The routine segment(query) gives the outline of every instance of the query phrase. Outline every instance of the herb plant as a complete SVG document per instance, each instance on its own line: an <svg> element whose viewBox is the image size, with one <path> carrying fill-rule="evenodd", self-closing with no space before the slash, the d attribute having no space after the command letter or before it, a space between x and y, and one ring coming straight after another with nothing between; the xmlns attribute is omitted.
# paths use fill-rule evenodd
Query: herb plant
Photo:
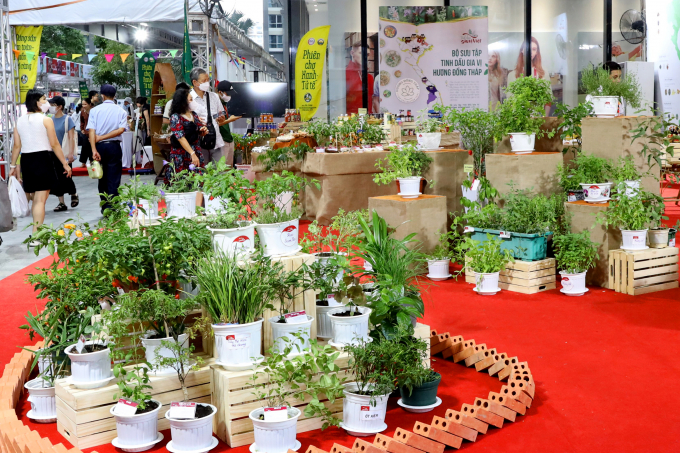
<svg viewBox="0 0 680 453"><path fill-rule="evenodd" d="M405 334L413 335L414 327L411 320L424 316L424 303L419 293L409 291L402 285L392 285L389 278L375 291L369 299L368 304L372 311L368 318L373 328L370 333L374 341L391 340Z"/></svg>
<svg viewBox="0 0 680 453"><path fill-rule="evenodd" d="M305 143L298 142L289 146L276 149L270 148L258 156L257 160L264 165L265 171L269 172L281 170L289 168L289 164L295 161L302 161L307 153L313 152L312 148Z"/></svg>
<svg viewBox="0 0 680 453"><path fill-rule="evenodd" d="M345 345L343 350L349 354L349 371L355 379L359 394L371 397L370 402L371 406L376 406L376 397L390 394L395 388L395 369L399 364L394 359L403 348L399 341L376 341L368 342L363 338L354 343Z"/></svg>
<svg viewBox="0 0 680 453"><path fill-rule="evenodd" d="M607 210L602 212L598 217L598 223L624 230L641 230L645 229L649 226L655 227L659 225L661 220L665 220L669 219L663 215L665 209L662 197L640 190L631 196L626 196L621 193L617 193L613 194Z"/></svg>
<svg viewBox="0 0 680 453"><path fill-rule="evenodd" d="M531 77L522 76L509 84L505 92L511 95L503 103L498 110L501 124L496 137L499 141L506 135L514 133L536 134L537 139L545 135L553 137L555 130L545 131L541 127L544 123L545 105L553 102L552 92L549 81Z"/></svg>
<svg viewBox="0 0 680 453"><path fill-rule="evenodd" d="M595 115L594 114L592 103L591 102L580 103L571 109L567 104L562 103L558 103L556 107L555 114L561 121L558 128L562 140L575 140L577 145L569 145L562 149L563 155L570 151L576 156L582 149L582 122L583 118Z"/></svg>
<svg viewBox="0 0 680 453"><path fill-rule="evenodd" d="M202 186L202 191L207 195L214 197L219 197L228 202L228 204L241 205L245 204L248 197L252 195L250 191L252 184L244 177L242 172L226 164L225 158L221 158L218 162L210 162L203 170L201 174L196 175L197 183Z"/></svg>
<svg viewBox="0 0 680 453"><path fill-rule="evenodd" d="M352 253L354 248L359 242L359 236L361 233L358 218L368 219L368 210L346 211L340 208L337 215L332 217L330 225L325 228L319 224L316 220L309 225L308 229L300 243L305 253L321 253L327 256L331 253Z"/></svg>
<svg viewBox="0 0 680 453"><path fill-rule="evenodd" d="M158 186L141 181L140 176L135 176L117 189L120 197L124 201L130 201L136 204L142 199L153 201L157 201L161 195L160 190Z"/></svg>
<svg viewBox="0 0 680 453"><path fill-rule="evenodd" d="M476 273L493 273L500 272L509 262L514 262L514 258L509 250L501 250L502 240L487 233L487 240L483 242L478 241L470 238L466 238L466 255L469 260L468 267Z"/></svg>
<svg viewBox="0 0 680 453"><path fill-rule="evenodd" d="M300 197L303 193L306 187L310 184L318 188L321 188L317 180L310 180L297 176L290 172L284 170L279 174L274 172L270 178L256 182L256 194L258 201L258 205L255 217L257 222L261 224L270 224L288 221L301 218L302 210L300 206ZM289 203L284 205L281 200L283 199L282 195L287 192L291 192L293 195Z"/></svg>
<svg viewBox="0 0 680 453"><path fill-rule="evenodd" d="M177 173L171 165L173 173L168 185L164 186L164 192L169 193L190 193L199 190L199 184L197 176L200 173L188 170L182 170Z"/></svg>
<svg viewBox="0 0 680 453"><path fill-rule="evenodd" d="M391 147L389 153L386 158L378 160L375 165L382 172L374 174L374 182L378 184L388 184L398 179L422 176L427 170L433 159L419 149L413 144L408 143L400 148L396 147Z"/></svg>
<svg viewBox="0 0 680 453"><path fill-rule="evenodd" d="M595 266L598 255L598 243L591 242L589 231L584 231L580 233L574 233L555 235L553 239L553 248L558 268L568 274L575 274L585 272L589 269Z"/></svg>
<svg viewBox="0 0 680 453"><path fill-rule="evenodd" d="M629 155L624 157L619 157L617 165L612 167L612 178L617 184L626 181L636 181L641 179L643 175L642 175L634 161L634 157Z"/></svg>
<svg viewBox="0 0 680 453"><path fill-rule="evenodd" d="M397 362L395 369L395 376L397 384L400 388L407 391L409 396L412 394L413 389L421 386L426 383L434 381L440 377L436 372L424 364L429 357L428 354L429 345L425 340L408 335L404 335L395 339L394 341L399 341L401 347L398 350L397 355L393 357L395 362Z"/></svg>
<svg viewBox="0 0 680 453"><path fill-rule="evenodd" d="M641 101L641 91L636 77L632 74L627 74L626 77L618 81L612 80L608 71L605 68L592 66L584 68L581 72L581 85L585 93L594 96L615 96L626 101L627 103L636 108L640 107Z"/></svg>
<svg viewBox="0 0 680 453"><path fill-rule="evenodd" d="M651 169L655 163L661 167L665 155L674 156L674 148L673 143L677 143L678 139L678 124L677 117L675 123L665 114L657 116L638 117L638 126L629 132L633 135L631 144L640 141L642 146L640 153L646 160Z"/></svg>

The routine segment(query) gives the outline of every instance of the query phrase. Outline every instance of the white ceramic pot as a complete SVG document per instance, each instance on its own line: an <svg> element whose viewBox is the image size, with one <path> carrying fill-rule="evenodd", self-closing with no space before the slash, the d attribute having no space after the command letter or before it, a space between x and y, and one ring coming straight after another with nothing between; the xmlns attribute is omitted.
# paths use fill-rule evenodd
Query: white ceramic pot
<svg viewBox="0 0 680 453"><path fill-rule="evenodd" d="M139 198L139 207L144 209L147 214L143 214L140 210L139 214L144 216L150 219L154 219L159 217L158 210L158 200L153 200L143 199Z"/></svg>
<svg viewBox="0 0 680 453"><path fill-rule="evenodd" d="M647 229L639 230L625 230L621 229L622 237L622 242L621 249L626 250L634 251L635 250L644 250L648 248L646 244L647 240Z"/></svg>
<svg viewBox="0 0 680 453"><path fill-rule="evenodd" d="M37 366L38 365L39 374L43 373L45 369L48 369L52 362L52 358L49 356L41 356L38 360ZM42 351L42 349L39 349L35 352Z"/></svg>
<svg viewBox="0 0 680 453"><path fill-rule="evenodd" d="M438 281L445 280L451 277L449 270L450 259L443 259L439 260L428 260L428 273L427 277L433 280Z"/></svg>
<svg viewBox="0 0 680 453"><path fill-rule="evenodd" d="M110 349L108 348L92 353L79 354L75 353L76 344L66 347L65 352L71 360L71 383L78 388L98 388L107 385L109 381L113 378L111 367ZM95 344L93 341L86 341L85 346Z"/></svg>
<svg viewBox="0 0 680 453"><path fill-rule="evenodd" d="M625 189L625 196L629 197L634 196L637 194L640 188L641 181L639 180L626 180L628 181L624 181L622 185L623 185L622 189Z"/></svg>
<svg viewBox="0 0 680 453"><path fill-rule="evenodd" d="M181 451L200 452L208 451L211 447L213 443L213 419L218 409L214 406L209 404L201 403L198 405L209 406L213 412L208 416L197 419L174 419L169 416L170 410L165 413L165 418L170 421L172 444L171 448L173 452Z"/></svg>
<svg viewBox="0 0 680 453"><path fill-rule="evenodd" d="M479 190L477 189L469 189L463 186L461 186L462 192L462 197L467 199L471 201L472 202L479 202ZM467 212L469 208L465 207L465 212Z"/></svg>
<svg viewBox="0 0 680 453"><path fill-rule="evenodd" d="M584 201L592 203L604 203L610 199L612 183L581 183L580 185L583 190L584 196Z"/></svg>
<svg viewBox="0 0 680 453"><path fill-rule="evenodd" d="M161 376L166 375L175 374L176 370L171 367L162 367L157 365L157 354L163 357L174 358L175 354L168 348L162 345L162 341L174 341L172 337L169 337L161 339L152 339L148 338L156 333L152 331L148 331L143 337L141 341L145 349L145 353L146 361L150 363L154 368L149 373ZM187 338L187 334L183 334L178 337L183 349L189 348L189 343Z"/></svg>
<svg viewBox="0 0 680 453"><path fill-rule="evenodd" d="M28 390L29 394L28 400L31 405L31 411L27 414L29 418L37 422L48 423L56 422L57 415L56 410L55 387L47 387L48 383L39 377L25 383L24 387Z"/></svg>
<svg viewBox="0 0 680 453"><path fill-rule="evenodd" d="M279 209L283 209L286 213L290 214L292 207L293 195L295 194L291 191L287 191L280 194L274 199L274 203Z"/></svg>
<svg viewBox="0 0 680 453"><path fill-rule="evenodd" d="M343 306L341 305L343 304L335 303L328 306L322 306L316 305L317 334L317 338L324 339L329 339L333 337L331 318L328 315L329 312Z"/></svg>
<svg viewBox="0 0 680 453"><path fill-rule="evenodd" d="M167 209L167 217L190 218L196 216L196 197L198 192L178 193L167 193L166 191L165 198Z"/></svg>
<svg viewBox="0 0 680 453"><path fill-rule="evenodd" d="M212 197L205 194L205 210L206 214L216 214L226 209L229 201L220 197Z"/></svg>
<svg viewBox="0 0 680 453"><path fill-rule="evenodd" d="M589 290L586 287L586 272L571 274L561 271L560 274L562 276L561 281L562 288L559 290L564 294L572 296L580 296Z"/></svg>
<svg viewBox="0 0 680 453"><path fill-rule="evenodd" d="M366 272L370 272L374 269L373 268L371 264L371 263L365 260L363 266L363 267Z"/></svg>
<svg viewBox="0 0 680 453"><path fill-rule="evenodd" d="M299 219L272 224L256 224L256 228L263 250L265 256L286 256L295 254L301 249L299 245Z"/></svg>
<svg viewBox="0 0 680 453"><path fill-rule="evenodd" d="M359 312L353 316L334 316L334 314L344 312L350 309L350 307L341 307L333 310L329 311L328 316L331 321L333 337L333 342L341 346L345 344L351 344L355 343L360 339L367 339L369 331L369 317L372 309L365 307L354 307L355 312Z"/></svg>
<svg viewBox="0 0 680 453"><path fill-rule="evenodd" d="M219 363L226 369L251 365L255 359L256 361L262 358L261 350L262 346L262 331L263 319L259 319L251 323L223 325L219 324L213 324L212 327L215 337L215 346L214 351L215 357ZM235 336L228 341L227 340L228 336Z"/></svg>
<svg viewBox="0 0 680 453"><path fill-rule="evenodd" d="M307 315L307 321L299 323L279 323L280 316L273 317L268 320L272 329L273 348L277 351L283 351L287 345L291 345L292 349L290 355L298 354L302 351L309 348L309 339L311 335L311 327L314 317ZM296 339L291 343L283 339L293 333L302 333L303 339ZM288 337L292 340L294 336Z"/></svg>
<svg viewBox="0 0 680 453"><path fill-rule="evenodd" d="M117 437L112 443L117 447L127 451L144 451L152 448L155 443L162 438L157 428L158 414L162 406L161 403L155 400L150 400L156 402L158 407L152 411L137 415L122 416L115 413L115 405L111 407L110 412L114 417L116 421Z"/></svg>
<svg viewBox="0 0 680 453"><path fill-rule="evenodd" d="M660 228L658 229L649 229L648 234L650 247L655 248L664 248L668 247L669 237L669 228Z"/></svg>
<svg viewBox="0 0 680 453"><path fill-rule="evenodd" d="M618 97L614 96L592 96L593 109L596 116L597 117L614 118L618 113L618 106L619 102Z"/></svg>
<svg viewBox="0 0 680 453"><path fill-rule="evenodd" d="M297 428L297 421L301 414L300 410L291 406L288 410L289 419L275 422L260 420L259 416L264 414L264 408L258 408L249 413L249 417L253 424L255 441L250 448L250 452L283 453L287 453L289 449L296 451L301 447L300 442L296 440Z"/></svg>
<svg viewBox="0 0 680 453"><path fill-rule="evenodd" d="M207 228L211 231L212 237L213 247L215 251L219 250L230 256L246 257L255 251L254 245L255 235L255 224L247 225L249 226L227 229L217 229Z"/></svg>
<svg viewBox="0 0 680 453"><path fill-rule="evenodd" d="M420 145L422 149L427 150L434 150L439 149L441 141L441 132L429 133L424 133L418 132L417 137L418 145Z"/></svg>
<svg viewBox="0 0 680 453"><path fill-rule="evenodd" d="M400 191L399 195L403 198L417 198L420 194L421 177L413 176L415 177L403 178L398 178L399 183Z"/></svg>
<svg viewBox="0 0 680 453"><path fill-rule="evenodd" d="M499 271L494 273L475 273L475 279L476 285L475 289L478 294L492 295L500 291L498 284L499 278Z"/></svg>
<svg viewBox="0 0 680 453"><path fill-rule="evenodd" d="M535 133L529 134L522 132L513 132L509 134L509 138L511 147L511 151L514 153L521 154L533 152L535 149L535 141L536 135Z"/></svg>
<svg viewBox="0 0 680 453"><path fill-rule="evenodd" d="M387 403L389 398L389 394L381 395L375 397L375 407L370 404L371 397L357 394L358 386L356 383L350 383L345 385L343 404L343 421L341 426L352 435L361 436L366 436L380 432L386 429L385 418Z"/></svg>

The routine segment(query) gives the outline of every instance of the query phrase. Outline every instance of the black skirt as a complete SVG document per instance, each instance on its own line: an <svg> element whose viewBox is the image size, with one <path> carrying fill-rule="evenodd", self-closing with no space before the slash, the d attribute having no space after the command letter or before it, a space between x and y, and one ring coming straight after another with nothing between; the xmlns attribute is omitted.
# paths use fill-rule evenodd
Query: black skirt
<svg viewBox="0 0 680 453"><path fill-rule="evenodd" d="M28 193L51 190L56 186L58 179L53 160L51 151L41 151L23 154L22 152L20 160L24 191ZM63 169L60 164L60 168L63 173Z"/></svg>
<svg viewBox="0 0 680 453"><path fill-rule="evenodd" d="M67 174L64 174L63 166L61 162L55 153L51 152L53 163L57 177L57 182L51 190L50 194L60 197L66 194L73 195L77 194L75 185L72 177L68 177ZM68 165L72 166L71 164Z"/></svg>

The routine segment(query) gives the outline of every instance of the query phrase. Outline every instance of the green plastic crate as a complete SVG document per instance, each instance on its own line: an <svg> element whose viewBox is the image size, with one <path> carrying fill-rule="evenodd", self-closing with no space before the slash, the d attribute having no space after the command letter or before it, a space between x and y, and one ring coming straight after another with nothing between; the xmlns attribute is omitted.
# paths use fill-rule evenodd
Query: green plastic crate
<svg viewBox="0 0 680 453"><path fill-rule="evenodd" d="M536 261L545 259L547 255L547 237L553 233L537 234L525 234L509 232L503 232L510 235L510 238L502 237L501 240L503 241L502 250L509 250L513 255L515 259L526 261ZM472 239L482 242L487 240L486 234L488 233L494 236L500 236L501 231L498 230L475 228L472 234Z"/></svg>

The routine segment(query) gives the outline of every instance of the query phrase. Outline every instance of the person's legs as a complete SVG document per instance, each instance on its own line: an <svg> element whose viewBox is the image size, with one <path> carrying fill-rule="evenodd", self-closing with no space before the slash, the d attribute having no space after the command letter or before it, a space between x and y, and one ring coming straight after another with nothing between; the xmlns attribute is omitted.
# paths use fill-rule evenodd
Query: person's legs
<svg viewBox="0 0 680 453"><path fill-rule="evenodd" d="M44 191L38 191L33 194L32 214L33 218L33 234L37 231L38 227L43 224L45 216L45 205L47 200L49 196L50 190Z"/></svg>
<svg viewBox="0 0 680 453"><path fill-rule="evenodd" d="M89 141L83 133L84 138L79 159L81 163L81 167L85 167L87 162L92 160L92 149Z"/></svg>
<svg viewBox="0 0 680 453"><path fill-rule="evenodd" d="M103 202L107 200L107 196L112 197L117 195L120 184L122 171L122 149L119 141L112 141L101 143L96 146L101 158L100 164L102 164L103 176L99 181L98 187L100 194L100 198ZM106 203L101 209L102 213L110 206Z"/></svg>

